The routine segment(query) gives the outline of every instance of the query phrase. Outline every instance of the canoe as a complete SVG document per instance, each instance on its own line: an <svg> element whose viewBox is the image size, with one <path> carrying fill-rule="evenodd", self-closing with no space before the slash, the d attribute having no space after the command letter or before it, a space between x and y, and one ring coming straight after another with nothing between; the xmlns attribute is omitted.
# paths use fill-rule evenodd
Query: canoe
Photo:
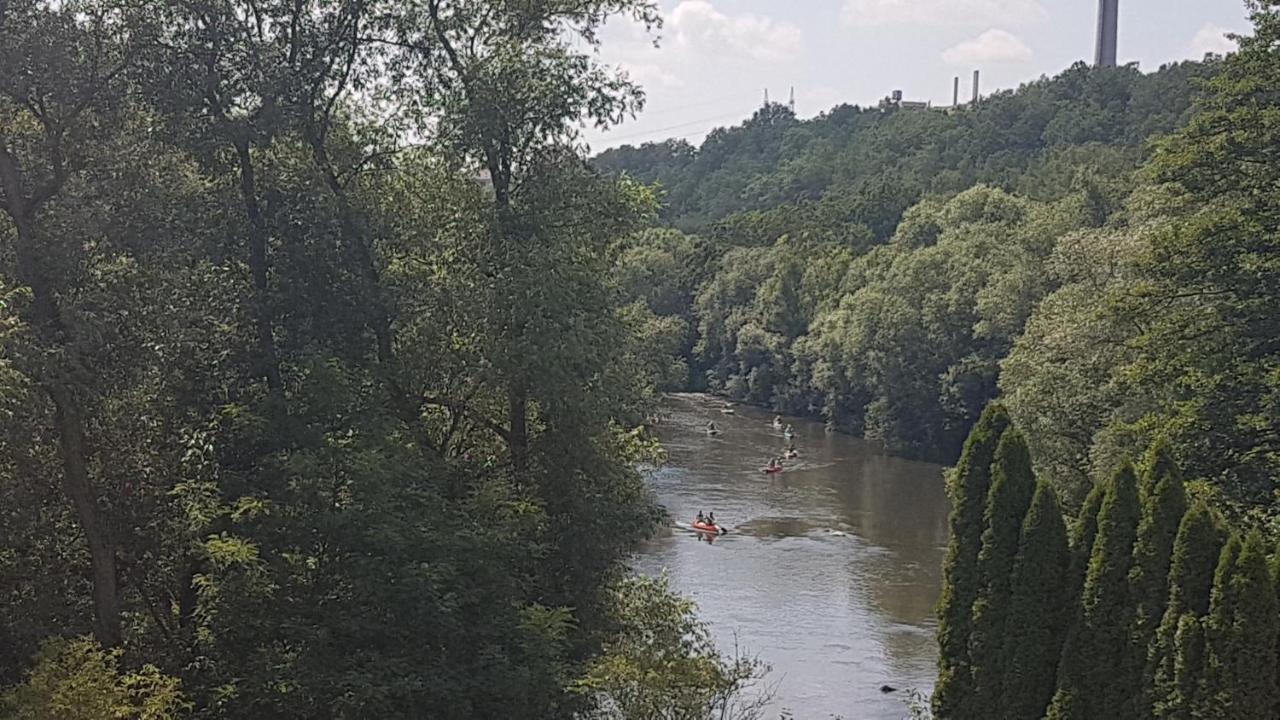
<svg viewBox="0 0 1280 720"><path fill-rule="evenodd" d="M724 529L717 525L700 522L695 521L691 526L694 530L714 534L724 534Z"/></svg>

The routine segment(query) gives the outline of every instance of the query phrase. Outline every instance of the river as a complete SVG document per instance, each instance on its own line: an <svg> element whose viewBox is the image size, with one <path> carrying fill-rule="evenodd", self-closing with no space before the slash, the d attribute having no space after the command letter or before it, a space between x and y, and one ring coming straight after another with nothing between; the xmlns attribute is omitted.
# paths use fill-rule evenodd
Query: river
<svg viewBox="0 0 1280 720"><path fill-rule="evenodd" d="M927 695L935 677L934 609L941 585L941 569L947 538L947 503L940 466L894 458L867 441L825 432L821 424L792 418L800 459L788 461L782 475L766 477L760 470L772 454L780 454L785 441L762 410L738 406L734 415L721 415L722 401L703 395L677 395L668 400L660 432L669 456L667 464L649 474L649 484L674 520L688 524L699 510L710 510L730 532L710 543L676 527L647 543L634 562L639 571L654 574L667 571L676 590L696 600L721 649L731 654L736 644L770 664L776 689L772 712L801 720L842 717L848 720L896 720L907 716L906 691L914 688ZM710 438L702 428L712 419L723 432ZM883 684L899 690L882 694Z"/></svg>

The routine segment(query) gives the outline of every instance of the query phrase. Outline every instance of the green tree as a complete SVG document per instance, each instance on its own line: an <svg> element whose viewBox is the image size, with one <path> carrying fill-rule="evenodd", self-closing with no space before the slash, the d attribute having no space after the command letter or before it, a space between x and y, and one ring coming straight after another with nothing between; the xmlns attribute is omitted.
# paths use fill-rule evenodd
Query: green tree
<svg viewBox="0 0 1280 720"><path fill-rule="evenodd" d="M1191 505L1180 522L1173 546L1168 585L1168 598L1162 619L1154 635L1148 656L1148 673L1152 680L1152 709L1156 717L1182 717L1178 713L1186 712L1187 694L1191 686L1179 680L1179 652L1178 637L1184 618L1197 625L1187 631L1193 634L1187 641L1195 640L1187 647L1196 657L1200 657L1203 635L1198 623L1208 612L1214 576L1225 539L1221 528L1210 509L1201 501ZM1183 679L1194 670L1192 662L1203 662L1193 658L1182 664ZM1196 679L1200 670L1194 669Z"/></svg>
<svg viewBox="0 0 1280 720"><path fill-rule="evenodd" d="M1150 689L1154 680L1148 660L1150 649L1158 627L1164 616L1169 597L1169 577L1176 537L1187 510L1186 498L1180 473L1163 443L1153 447L1143 471L1142 515L1134 550L1134 563L1130 576L1133 604L1133 647L1136 655L1133 660L1143 671L1142 688ZM1149 707L1148 700L1143 705Z"/></svg>
<svg viewBox="0 0 1280 720"><path fill-rule="evenodd" d="M1096 483L1088 494L1073 525L1071 535L1071 565L1069 575L1069 591L1077 601L1082 593L1097 534L1099 514L1103 503L1106 497L1107 487L1106 483Z"/></svg>
<svg viewBox="0 0 1280 720"><path fill-rule="evenodd" d="M7 4L0 22L0 61L8 68L0 82L0 206L12 228L9 276L12 285L29 288L31 301L24 306L23 321L33 334L32 350L22 370L52 407L50 430L57 439L59 471L57 481L72 508L87 551L92 580L95 635L104 646L117 646L122 639L117 538L100 499L100 477L95 478L87 432L94 419L85 399L89 384L75 368L90 361L92 328L73 324L67 304L85 277L78 272L88 262L87 253L69 236L77 232L54 219L51 210L87 171L108 169L118 157L115 132L124 121L124 74L137 58L122 11L108 2L74 2L52 5L36 1ZM92 232L82 225L80 233Z"/></svg>
<svg viewBox="0 0 1280 720"><path fill-rule="evenodd" d="M697 619L694 603L671 592L667 579L630 576L615 582L608 590L610 622L616 625L601 654L587 665L584 675L573 683L574 691L591 698L594 707L583 716L605 720L631 720L637 718L670 718L674 720L706 720L713 717L729 720L753 720L762 717L764 707L771 699L770 688L763 682L769 667L749 657L726 657L716 649L706 625Z"/></svg>
<svg viewBox="0 0 1280 720"><path fill-rule="evenodd" d="M1276 262L1280 223L1280 200L1272 190L1280 179L1280 130L1270 120L1280 108L1280 101L1270 89L1280 82L1280 7L1272 0L1247 0L1255 32L1240 39L1240 49L1223 60L1216 75L1209 80L1186 127L1162 142L1148 170L1167 197L1162 209L1171 221L1155 241L1148 266L1150 280L1139 288L1133 311L1150 320L1141 336L1142 357L1136 368L1149 388L1166 388L1167 401L1146 419L1168 432L1188 475L1210 478L1226 490L1228 498L1247 503L1270 503L1278 467L1280 382L1274 371L1280 352L1271 341L1280 331L1274 307L1280 302L1280 263Z"/></svg>
<svg viewBox="0 0 1280 720"><path fill-rule="evenodd" d="M1098 530L1091 554L1081 600L1080 615L1065 643L1057 688L1046 717L1054 720L1072 718L1131 718L1136 703L1133 697L1140 674L1129 660L1133 649L1128 631L1131 621L1132 609L1128 577L1131 569L1140 511L1136 475L1131 465L1127 464L1118 471L1109 484L1098 517Z"/></svg>
<svg viewBox="0 0 1280 720"><path fill-rule="evenodd" d="M1034 497L1022 527L1011 582L1011 597L1005 623L1004 644L1000 661L1002 683L998 717L1019 718L1039 718L1043 716L1054 693L1063 640L1073 611L1069 586L1071 555L1061 509L1051 485L1037 480Z"/></svg>
<svg viewBox="0 0 1280 720"><path fill-rule="evenodd" d="M985 411L966 442L960 461L950 476L949 491L952 501L950 520L951 537L944 566L944 583L938 611L939 677L932 701L935 714L941 717L960 717L973 696L969 645L973 629L973 605L979 592L978 559L982 544L983 524L987 496L991 488L993 463L998 445L1009 425L1007 413L999 404L992 403Z"/></svg>
<svg viewBox="0 0 1280 720"><path fill-rule="evenodd" d="M1204 620L1188 614L1182 614L1177 623L1172 644L1172 672L1166 689L1168 694L1156 704L1157 716L1171 720L1191 720L1206 717L1205 711L1210 710L1205 703L1205 641Z"/></svg>
<svg viewBox="0 0 1280 720"><path fill-rule="evenodd" d="M1030 455L1021 433L1010 427L1001 437L992 467L992 481L984 514L982 544L977 563L978 590L973 607L973 628L969 645L973 695L966 712L971 717L999 717L1005 711L1000 702L1004 696L1002 685L1010 670L1007 660L1010 649L1005 640L1009 635L1013 589L1012 577L1024 525L1036 486Z"/></svg>
<svg viewBox="0 0 1280 720"><path fill-rule="evenodd" d="M1260 720L1272 717L1277 701L1276 672L1277 665L1276 648L1280 625L1274 581L1268 566L1265 547L1261 535L1254 531L1242 542L1234 537L1224 549L1215 576L1208 618L1205 623L1206 704L1213 712L1244 720Z"/></svg>
<svg viewBox="0 0 1280 720"><path fill-rule="evenodd" d="M190 707L183 699L178 680L163 674L154 666L147 665L134 672L122 672L120 668L120 649L104 650L91 639L83 638L72 640L50 640L43 644L32 669L24 682L0 695L0 714L13 720L174 720L189 716Z"/></svg>

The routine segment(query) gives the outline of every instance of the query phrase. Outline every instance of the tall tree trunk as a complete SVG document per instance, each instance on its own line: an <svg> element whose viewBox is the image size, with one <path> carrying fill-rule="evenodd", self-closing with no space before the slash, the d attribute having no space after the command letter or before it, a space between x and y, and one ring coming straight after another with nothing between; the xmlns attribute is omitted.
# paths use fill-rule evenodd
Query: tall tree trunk
<svg viewBox="0 0 1280 720"><path fill-rule="evenodd" d="M496 226L491 240L493 244L492 253L511 265L517 239L517 224L512 210L510 193L511 175L510 165L506 158L507 152L501 143L496 143L486 154L488 169L494 192L496 217ZM517 482L525 482L528 478L528 410L529 390L522 363L508 361L508 442L513 474ZM521 297L508 297L506 305L498 310L510 316L511 347L518 348L523 346L522 335L524 331L523 304Z"/></svg>
<svg viewBox="0 0 1280 720"><path fill-rule="evenodd" d="M527 479L528 467L528 435L527 424L528 394L522 379L511 379L508 402L510 435L509 446L511 455L513 474L517 480L522 482Z"/></svg>
<svg viewBox="0 0 1280 720"><path fill-rule="evenodd" d="M95 617L94 634L99 643L106 647L119 646L122 640L116 548L89 475L83 415L64 368L45 366L37 370L39 382L54 405L64 492L72 504L89 549ZM12 217L17 229L17 267L20 281L32 289L35 327L43 343L53 348L66 349L68 341L55 294L41 265L41 250L38 246L32 213L21 202L20 189L6 182Z"/></svg>
<svg viewBox="0 0 1280 720"><path fill-rule="evenodd" d="M393 360L393 332L391 326L392 313L384 295L380 277L375 263L367 225L351 203L345 187L340 181L329 157L323 135L319 129L312 124L308 124L304 131L312 150L313 159L337 205L340 224L348 246L353 255L362 278L367 285L370 296L368 323L375 336L379 363L389 368Z"/></svg>
<svg viewBox="0 0 1280 720"><path fill-rule="evenodd" d="M239 169L241 192L247 217L250 223L249 246L249 261L254 287L255 323L259 342L260 370L270 390L279 391L282 387L278 356L274 336L274 316L270 305L269 264L267 253L267 231L257 198L256 183L249 138L246 132L235 140Z"/></svg>

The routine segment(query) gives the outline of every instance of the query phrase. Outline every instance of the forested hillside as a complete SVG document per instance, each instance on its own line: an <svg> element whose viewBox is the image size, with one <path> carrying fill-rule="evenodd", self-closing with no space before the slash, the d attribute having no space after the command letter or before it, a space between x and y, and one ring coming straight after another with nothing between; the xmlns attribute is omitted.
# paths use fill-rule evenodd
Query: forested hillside
<svg viewBox="0 0 1280 720"><path fill-rule="evenodd" d="M810 120L798 120L784 105L767 105L741 126L713 130L697 149L682 139L607 150L592 160L597 167L662 187L664 205L661 217L668 225L686 231L710 232L736 244L770 243L782 232L857 245L863 225L874 239L887 239L903 211L926 193L954 194L981 182L1035 199L1050 200L1066 194L1081 169L1116 177L1139 163L1144 143L1185 123L1197 81L1213 73L1213 64L1183 62L1146 75L1131 67L1097 71L1081 63L1052 78L1042 79L955 110L900 110L887 100L877 107L839 106Z"/></svg>
<svg viewBox="0 0 1280 720"><path fill-rule="evenodd" d="M741 127L715 131L700 149L671 143L608 151L595 164L635 179L657 183L667 229L646 230L628 242L619 272L624 284L657 315L680 321L690 384L784 411L821 415L837 428L882 440L894 451L952 461L984 405L1002 394L1028 433L1038 467L1057 484L1070 507L1080 503L1095 477L1107 477L1127 447L1168 435L1178 461L1244 511L1269 507L1275 474L1275 411L1269 406L1268 351L1253 345L1265 299L1267 252L1213 223L1266 222L1267 210L1229 220L1222 196L1234 213L1245 196L1230 183L1258 187L1247 163L1274 168L1261 144L1269 102L1249 74L1271 70L1236 56L1173 65L1145 75L1133 68L1097 69L1080 66L955 111L842 108L803 122L778 107L765 108ZM1231 117L1232 101L1254 109L1257 118ZM1218 340L1197 348L1191 328ZM1275 11L1257 13L1263 29Z"/></svg>

